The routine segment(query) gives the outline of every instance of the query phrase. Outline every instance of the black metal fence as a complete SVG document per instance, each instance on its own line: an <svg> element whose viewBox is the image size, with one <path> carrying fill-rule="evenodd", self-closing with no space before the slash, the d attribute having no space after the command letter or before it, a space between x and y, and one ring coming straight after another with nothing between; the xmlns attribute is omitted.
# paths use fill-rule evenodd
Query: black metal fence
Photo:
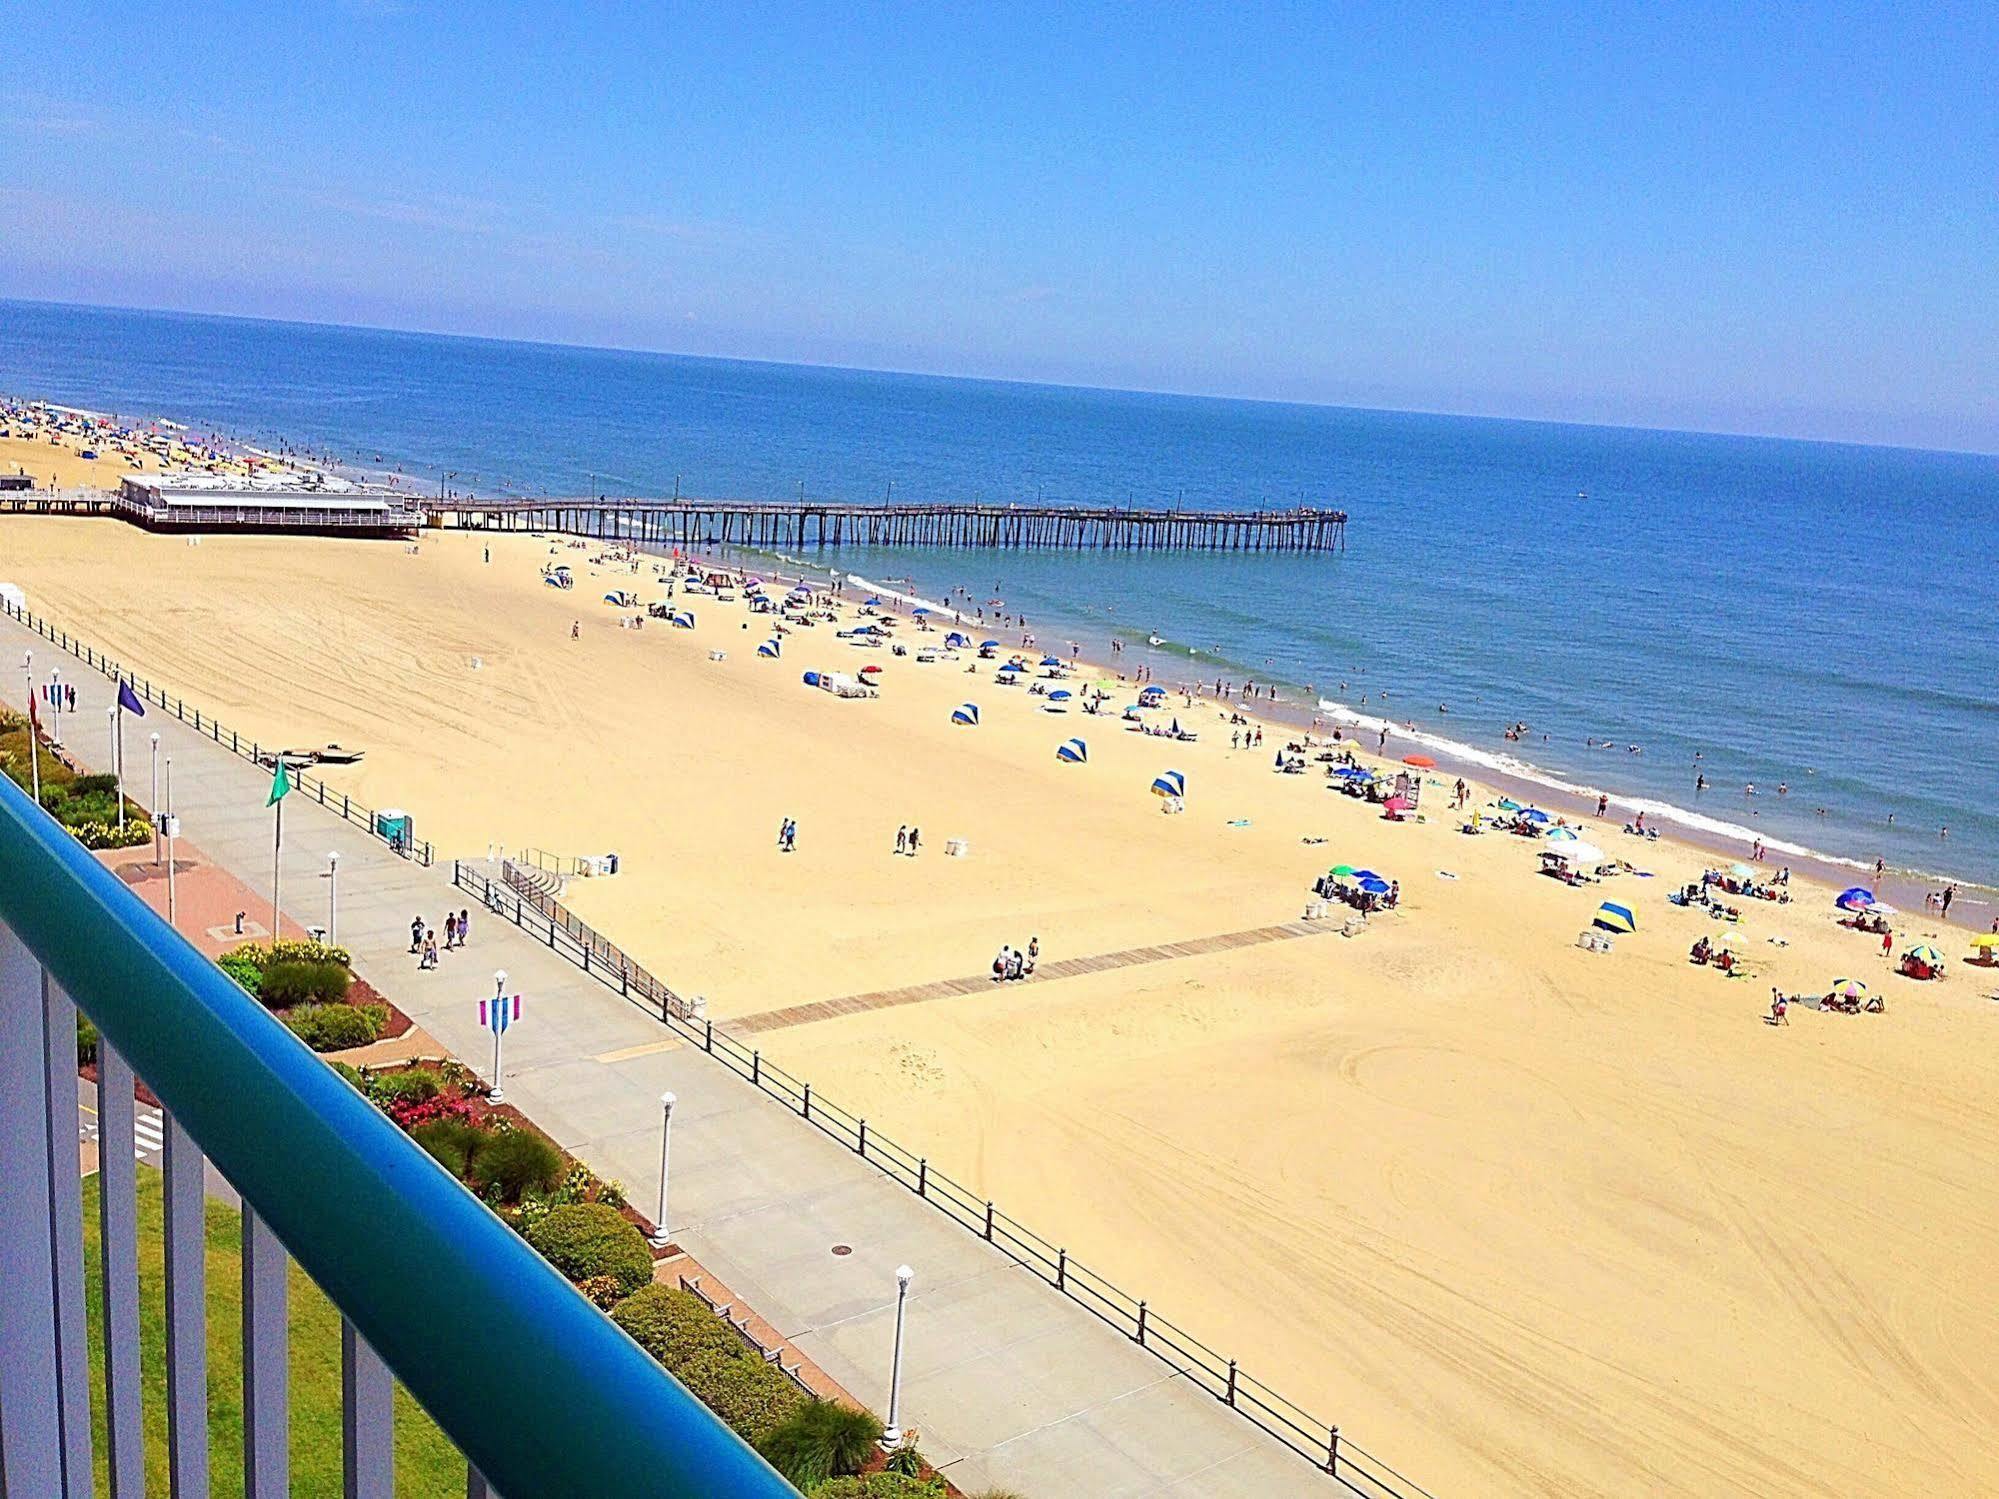
<svg viewBox="0 0 1999 1499"><path fill-rule="evenodd" d="M459 861L453 861L453 884L657 1017L662 1023L1065 1295L1081 1304L1354 1492L1372 1499L1435 1499L1429 1492L1343 1436L1339 1427L1316 1418L1133 1296L1069 1255L1066 1249L1033 1231L879 1131L729 1034L522 874L500 884Z"/></svg>
<svg viewBox="0 0 1999 1499"><path fill-rule="evenodd" d="M264 765L267 753L257 741L243 739L239 733L220 724L218 720L121 666L112 658L25 609L0 598L0 612L37 632L40 636L115 682L126 682L146 703L155 705L239 756ZM428 868L434 861L434 850L428 840L415 840L383 823L377 812L343 793L331 790L322 779L301 771L292 777L296 790L381 839L396 852Z"/></svg>

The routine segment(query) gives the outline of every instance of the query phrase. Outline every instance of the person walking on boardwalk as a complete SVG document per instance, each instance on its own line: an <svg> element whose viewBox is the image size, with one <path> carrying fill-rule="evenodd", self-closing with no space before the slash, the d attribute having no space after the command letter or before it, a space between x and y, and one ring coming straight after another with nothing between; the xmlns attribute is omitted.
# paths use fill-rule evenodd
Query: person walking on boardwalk
<svg viewBox="0 0 1999 1499"><path fill-rule="evenodd" d="M458 917L458 941L461 948L466 945L469 934L469 908L461 908Z"/></svg>
<svg viewBox="0 0 1999 1499"><path fill-rule="evenodd" d="M445 931L444 950L450 950L457 945L457 919L455 913L447 911Z"/></svg>
<svg viewBox="0 0 1999 1499"><path fill-rule="evenodd" d="M424 929L423 918L419 915L413 918L411 925L411 944L409 950L411 954L419 953L421 949Z"/></svg>

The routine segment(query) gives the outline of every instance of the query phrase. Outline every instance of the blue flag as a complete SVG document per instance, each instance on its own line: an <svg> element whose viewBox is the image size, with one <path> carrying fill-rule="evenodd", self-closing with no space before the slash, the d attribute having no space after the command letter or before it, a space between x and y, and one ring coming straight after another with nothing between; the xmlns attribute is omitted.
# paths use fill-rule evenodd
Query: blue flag
<svg viewBox="0 0 1999 1499"><path fill-rule="evenodd" d="M128 681L121 680L119 685L118 706L122 709L141 717L145 715L145 708Z"/></svg>

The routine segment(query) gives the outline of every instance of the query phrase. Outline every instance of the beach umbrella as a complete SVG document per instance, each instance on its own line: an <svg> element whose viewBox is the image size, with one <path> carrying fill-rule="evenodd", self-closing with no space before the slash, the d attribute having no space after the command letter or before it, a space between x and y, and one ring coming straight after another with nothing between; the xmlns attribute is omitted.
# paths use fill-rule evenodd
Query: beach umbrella
<svg viewBox="0 0 1999 1499"><path fill-rule="evenodd" d="M1274 762L1275 768L1283 769L1284 761L1284 756L1281 749L1275 753ZM1177 718L1176 720L1176 733L1177 731Z"/></svg>
<svg viewBox="0 0 1999 1499"><path fill-rule="evenodd" d="M1863 887L1849 887L1835 898L1835 904L1838 908L1849 911L1858 911L1871 907L1875 902L1874 892Z"/></svg>
<svg viewBox="0 0 1999 1499"><path fill-rule="evenodd" d="M1538 809L1530 807L1520 811L1520 815L1524 820L1538 824L1544 824L1551 821L1550 815Z"/></svg>
<svg viewBox="0 0 1999 1499"><path fill-rule="evenodd" d="M1163 698L1165 694L1164 688L1156 685L1147 685L1140 689L1139 695L1141 699L1150 697Z"/></svg>
<svg viewBox="0 0 1999 1499"><path fill-rule="evenodd" d="M1384 814L1390 815L1408 810L1411 804L1407 798L1392 795L1383 802Z"/></svg>
<svg viewBox="0 0 1999 1499"><path fill-rule="evenodd" d="M1154 779L1150 788L1154 794L1163 798L1183 798L1185 794L1185 778L1183 773L1173 770L1168 770Z"/></svg>
<svg viewBox="0 0 1999 1499"><path fill-rule="evenodd" d="M1334 866L1329 871L1330 876L1336 878L1345 878L1353 876L1355 872L1354 867L1349 864L1342 863Z"/></svg>
<svg viewBox="0 0 1999 1499"><path fill-rule="evenodd" d="M1970 946L1975 949L1982 950L1999 949L1999 934L1988 933L1973 936L1970 940Z"/></svg>
<svg viewBox="0 0 1999 1499"><path fill-rule="evenodd" d="M683 611L672 616L671 623L675 628L690 629L695 627L695 617L692 612Z"/></svg>
<svg viewBox="0 0 1999 1499"><path fill-rule="evenodd" d="M881 673L883 668L878 664L871 664L861 668L861 675L876 675Z"/></svg>
<svg viewBox="0 0 1999 1499"><path fill-rule="evenodd" d="M1543 857L1573 864L1585 864L1597 862L1603 858L1602 850L1580 839L1552 843L1542 851Z"/></svg>
<svg viewBox="0 0 1999 1499"><path fill-rule="evenodd" d="M1432 757L1421 754L1413 754L1403 757L1403 763L1416 768L1427 770L1435 768L1436 762Z"/></svg>
<svg viewBox="0 0 1999 1499"><path fill-rule="evenodd" d="M1864 1000L1869 992L1868 985L1864 982L1856 979L1840 977L1832 981L1831 993L1838 997L1851 1000Z"/></svg>
<svg viewBox="0 0 1999 1499"><path fill-rule="evenodd" d="M996 640L987 640L980 643L980 649L985 650L995 650L999 649L1001 643Z"/></svg>
<svg viewBox="0 0 1999 1499"><path fill-rule="evenodd" d="M1042 667L1058 667L1063 664L1060 659L1052 656L1044 656L1038 664Z"/></svg>
<svg viewBox="0 0 1999 1499"><path fill-rule="evenodd" d="M1170 733L1176 737L1180 734L1181 730L1176 716L1174 716L1170 725Z"/></svg>
<svg viewBox="0 0 1999 1499"><path fill-rule="evenodd" d="M1087 763L1088 755L1086 742L1080 738L1071 738L1058 745L1056 753L1059 762L1080 764Z"/></svg>
<svg viewBox="0 0 1999 1499"><path fill-rule="evenodd" d="M913 616L927 616L932 612L929 608L920 606L913 610Z"/></svg>
<svg viewBox="0 0 1999 1499"><path fill-rule="evenodd" d="M1550 829L1546 836L1549 842L1575 841L1579 836L1574 829L1566 826L1557 826Z"/></svg>
<svg viewBox="0 0 1999 1499"><path fill-rule="evenodd" d="M1046 695L1050 701L1065 701L1073 698L1073 693L1067 689L1058 689Z"/></svg>
<svg viewBox="0 0 1999 1499"><path fill-rule="evenodd" d="M1874 901L1867 904L1865 908L1866 913L1881 916L1892 916L1898 914L1898 908L1883 902Z"/></svg>
<svg viewBox="0 0 1999 1499"><path fill-rule="evenodd" d="M951 722L955 724L970 726L976 726L979 721L979 710L976 704L967 702L952 711Z"/></svg>
<svg viewBox="0 0 1999 1499"><path fill-rule="evenodd" d="M1615 933L1633 933L1636 929L1635 917L1629 907L1616 903L1606 901L1599 906L1593 921L1593 925Z"/></svg>
<svg viewBox="0 0 1999 1499"><path fill-rule="evenodd" d="M780 643L775 638L764 642L758 646L757 653L759 657L775 658L780 656L781 652Z"/></svg>
<svg viewBox="0 0 1999 1499"><path fill-rule="evenodd" d="M1521 811L1520 804L1509 798L1501 797L1496 804L1499 811L1512 812Z"/></svg>
<svg viewBox="0 0 1999 1499"><path fill-rule="evenodd" d="M880 598L871 596L864 601L863 607L879 607L883 601Z"/></svg>
<svg viewBox="0 0 1999 1499"><path fill-rule="evenodd" d="M1910 958L1933 968L1940 968L1944 962L1943 955L1933 946L1925 944L1910 948L1904 958Z"/></svg>
<svg viewBox="0 0 1999 1499"><path fill-rule="evenodd" d="M1358 881L1358 888L1367 894L1388 894L1391 888L1390 884L1377 876L1370 876Z"/></svg>
<svg viewBox="0 0 1999 1499"><path fill-rule="evenodd" d="M944 642L947 647L956 648L966 647L970 644L968 636L956 631L947 634Z"/></svg>
<svg viewBox="0 0 1999 1499"><path fill-rule="evenodd" d="M1350 871L1350 877L1357 881L1374 880L1380 880L1381 876L1370 869L1358 868Z"/></svg>

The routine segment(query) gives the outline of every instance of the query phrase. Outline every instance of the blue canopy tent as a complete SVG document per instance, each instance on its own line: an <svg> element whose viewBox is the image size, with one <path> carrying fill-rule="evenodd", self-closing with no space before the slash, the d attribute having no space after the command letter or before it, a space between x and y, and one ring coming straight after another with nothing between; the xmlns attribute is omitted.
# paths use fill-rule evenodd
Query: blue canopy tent
<svg viewBox="0 0 1999 1499"><path fill-rule="evenodd" d="M1071 738L1061 743L1056 750L1057 760L1066 763L1085 764L1088 759L1087 745L1082 738Z"/></svg>
<svg viewBox="0 0 1999 1499"><path fill-rule="evenodd" d="M979 710L976 704L964 703L952 711L951 722L958 725L975 726L979 723Z"/></svg>

